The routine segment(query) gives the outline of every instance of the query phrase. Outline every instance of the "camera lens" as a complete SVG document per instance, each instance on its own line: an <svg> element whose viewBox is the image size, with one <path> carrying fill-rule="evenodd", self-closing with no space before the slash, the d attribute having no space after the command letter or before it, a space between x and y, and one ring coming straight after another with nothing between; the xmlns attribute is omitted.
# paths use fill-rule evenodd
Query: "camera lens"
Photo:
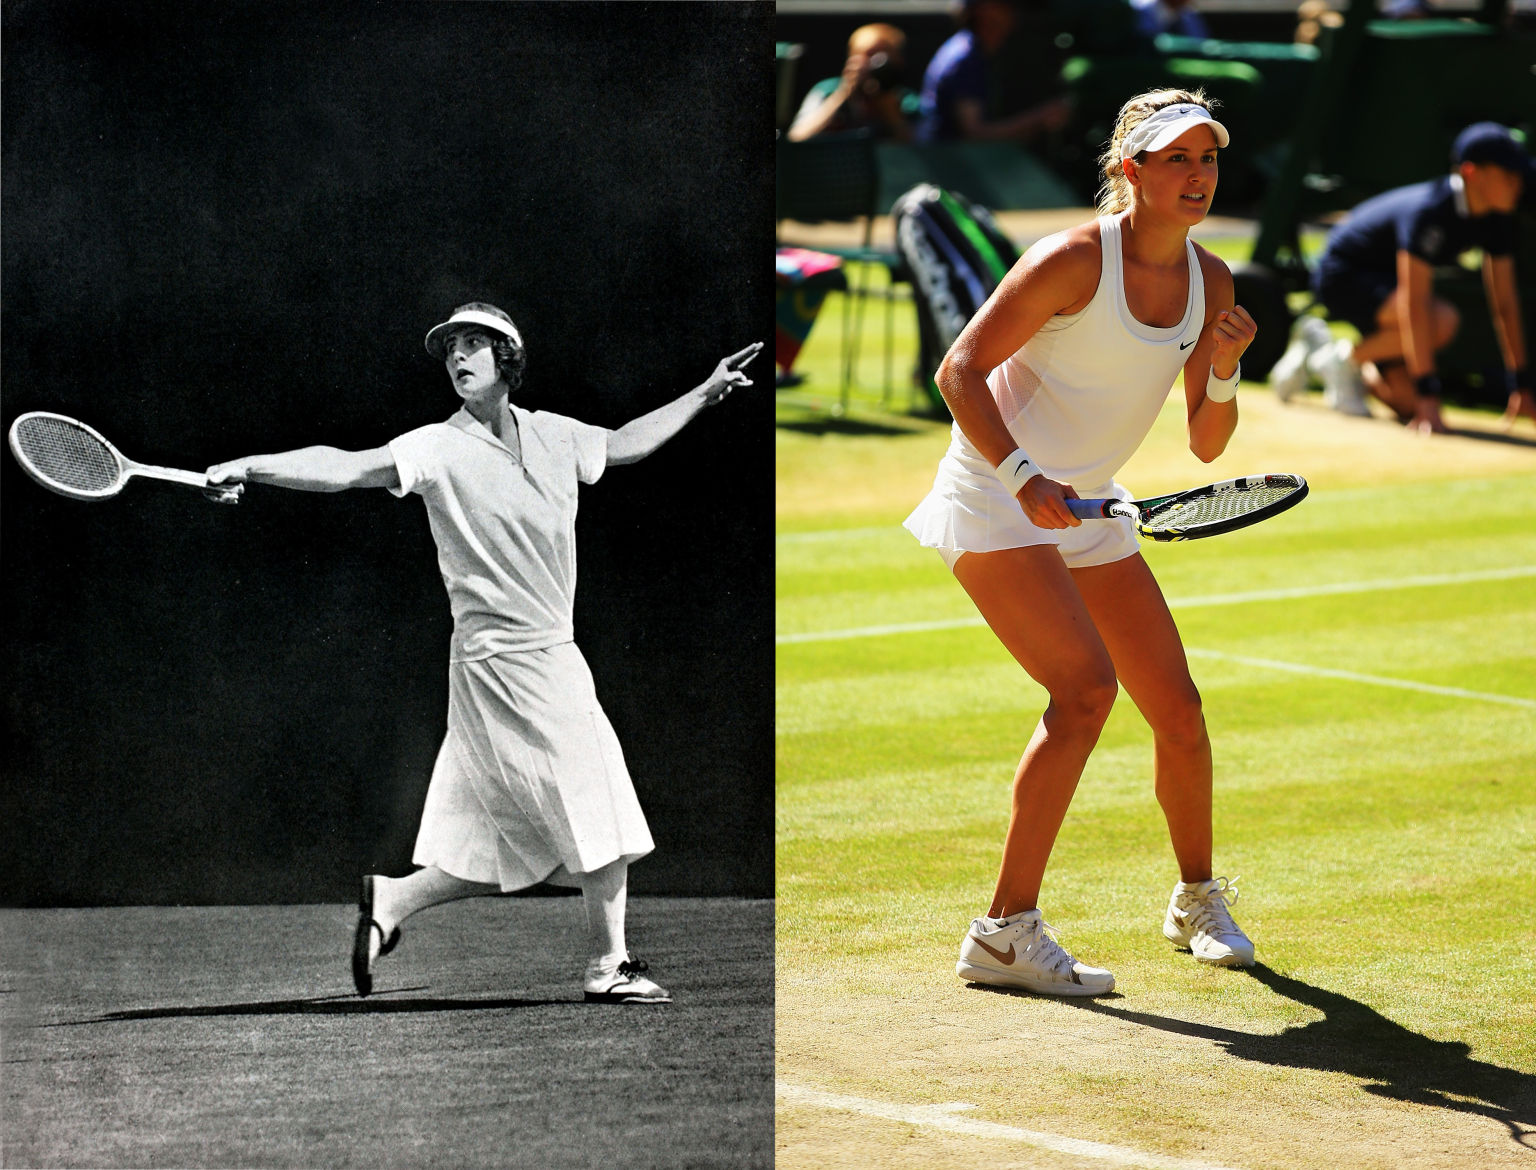
<svg viewBox="0 0 1536 1170"><path fill-rule="evenodd" d="M882 89L889 88L899 83L902 78L902 66L885 51L877 51L869 56L868 78Z"/></svg>

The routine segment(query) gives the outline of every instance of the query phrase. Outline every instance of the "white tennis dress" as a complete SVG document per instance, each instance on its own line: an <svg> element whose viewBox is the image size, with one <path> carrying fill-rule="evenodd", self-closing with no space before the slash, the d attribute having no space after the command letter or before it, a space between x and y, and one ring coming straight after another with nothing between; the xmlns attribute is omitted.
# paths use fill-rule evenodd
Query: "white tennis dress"
<svg viewBox="0 0 1536 1170"><path fill-rule="evenodd" d="M1132 315L1125 299L1120 217L1099 217L1102 261L1099 283L1089 304L1076 314L1054 317L988 376L987 383L1014 440L1049 478L1072 485L1083 498L1132 497L1113 477L1145 438L1205 322L1205 300L1201 268L1193 242L1186 241L1190 288L1182 321L1169 329L1147 326ZM1135 553L1136 540L1129 520L1094 520L1075 528L1053 530L1036 527L993 474L992 466L955 424L932 489L904 523L923 546L938 549L951 565L961 552L980 552L1048 543L1057 544L1070 567L1110 563Z"/></svg>
<svg viewBox="0 0 1536 1170"><path fill-rule="evenodd" d="M400 436L389 444L401 480L395 496L417 493L426 505L454 620L448 728L432 774L413 859L464 879L516 890L545 880L563 884L621 858L633 861L655 847L615 735L597 699L589 670L573 639L576 510L579 483L595 483L606 467L608 431L561 416L509 407L518 426L521 460L467 411Z"/></svg>

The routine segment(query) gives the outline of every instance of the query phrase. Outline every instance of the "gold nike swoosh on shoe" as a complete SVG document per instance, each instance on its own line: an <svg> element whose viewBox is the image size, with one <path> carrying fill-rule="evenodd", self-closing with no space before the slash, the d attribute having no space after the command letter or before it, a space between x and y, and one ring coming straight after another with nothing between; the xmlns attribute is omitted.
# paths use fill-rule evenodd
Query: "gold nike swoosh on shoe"
<svg viewBox="0 0 1536 1170"><path fill-rule="evenodd" d="M1011 943L1006 953L999 951L973 935L972 940L990 955L1005 965L1012 965L1015 961L1016 954L1014 945Z"/></svg>

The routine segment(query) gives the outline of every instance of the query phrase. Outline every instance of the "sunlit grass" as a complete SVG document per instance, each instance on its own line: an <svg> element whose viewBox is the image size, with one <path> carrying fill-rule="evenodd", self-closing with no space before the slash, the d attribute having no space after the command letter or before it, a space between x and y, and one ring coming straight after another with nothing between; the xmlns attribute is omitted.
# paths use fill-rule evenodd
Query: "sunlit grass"
<svg viewBox="0 0 1536 1170"><path fill-rule="evenodd" d="M965 992L952 969L967 920L985 911L995 877L1013 767L1047 699L987 632L943 565L899 527L929 484L949 424L917 415L880 386L882 313L874 312L845 414L835 413L836 315L818 324L805 354L806 386L780 398L777 699L779 1060L781 1076L896 1100L973 1102L986 1116L1173 1153L1201 1150L1233 1128L1260 1142L1280 1142L1266 1112L1360 1118L1361 1129L1431 1136L1447 1114L1409 1112L1376 1093L1455 1074L1469 1100L1497 1098L1508 1069L1536 1076L1536 899L1536 576L1433 581L1536 567L1536 451L1467 439L1412 446L1397 428L1274 403L1261 386L1243 391L1242 459L1284 466L1201 467L1182 447L1182 412L1170 405L1126 479L1148 491L1252 469L1303 470L1314 485L1308 502L1264 526L1206 542L1143 548L1174 608L1206 706L1216 759L1216 870L1241 877L1237 918L1254 936L1268 976L1246 977L1199 966L1167 945L1158 928L1175 869L1152 786L1152 736L1123 695L1087 767L1047 871L1041 904L1074 952L1116 971L1121 996L1093 1018L1054 1003ZM1235 656L1471 692L1443 694L1243 664ZM1269 1164L1330 1165L1323 1147L1302 1161L1273 1154ZM1222 1105L1188 1088L1219 1075ZM896 355L916 353L910 330L895 337ZM1185 1047L1160 1047L1175 1020ZM1113 1046L1093 1028L1121 1025ZM1240 599L1279 589L1301 597Z"/></svg>

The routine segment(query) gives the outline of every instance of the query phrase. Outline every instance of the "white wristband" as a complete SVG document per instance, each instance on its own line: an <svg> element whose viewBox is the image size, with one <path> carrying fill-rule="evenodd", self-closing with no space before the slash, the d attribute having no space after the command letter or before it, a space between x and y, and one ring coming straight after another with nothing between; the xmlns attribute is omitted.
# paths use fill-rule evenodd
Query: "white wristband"
<svg viewBox="0 0 1536 1170"><path fill-rule="evenodd" d="M1016 496L1028 480L1043 472L1021 449L1017 449L1007 457L994 469L994 473L1010 495Z"/></svg>
<svg viewBox="0 0 1536 1170"><path fill-rule="evenodd" d="M1210 371L1206 389L1207 398L1216 402L1226 402L1234 398L1240 382L1241 368L1239 363L1230 379L1219 379L1214 372L1214 368Z"/></svg>

